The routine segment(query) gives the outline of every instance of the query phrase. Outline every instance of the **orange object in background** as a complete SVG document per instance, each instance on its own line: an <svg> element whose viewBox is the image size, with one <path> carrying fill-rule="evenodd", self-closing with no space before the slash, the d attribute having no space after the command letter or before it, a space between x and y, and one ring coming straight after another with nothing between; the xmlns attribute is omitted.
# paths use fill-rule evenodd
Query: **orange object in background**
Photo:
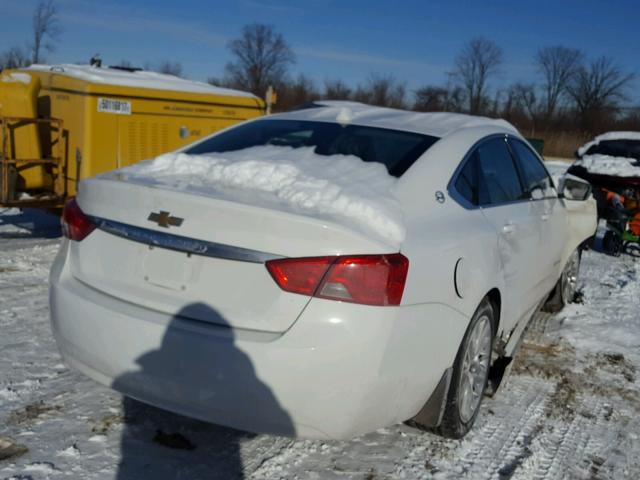
<svg viewBox="0 0 640 480"><path fill-rule="evenodd" d="M630 220L629 225L629 229L633 235L640 236L640 212L637 212L634 217Z"/></svg>
<svg viewBox="0 0 640 480"><path fill-rule="evenodd" d="M615 200L617 199L620 203L620 204L624 205L625 201L625 197L617 193L603 188L602 190L604 191L606 195L606 199L607 203L611 204L615 204Z"/></svg>

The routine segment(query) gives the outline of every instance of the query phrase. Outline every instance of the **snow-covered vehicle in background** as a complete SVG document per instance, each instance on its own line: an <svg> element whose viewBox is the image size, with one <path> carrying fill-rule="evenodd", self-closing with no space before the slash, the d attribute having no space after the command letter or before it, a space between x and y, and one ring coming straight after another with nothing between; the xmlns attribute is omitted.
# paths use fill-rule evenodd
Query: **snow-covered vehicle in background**
<svg viewBox="0 0 640 480"><path fill-rule="evenodd" d="M624 250L634 251L637 255L640 250L640 132L609 132L598 136L578 149L576 153L577 160L568 168L568 173L589 181L594 188L594 195L597 201L599 218L604 219L608 225L603 240L603 245L606 252L617 256Z"/></svg>
<svg viewBox="0 0 640 480"><path fill-rule="evenodd" d="M581 245L596 229L595 204L586 181L567 177L556 187L539 156L509 122L457 114L407 112L347 102L322 102L301 110L238 124L177 152L82 181L77 198L66 205L63 217L66 239L52 268L50 294L53 331L65 361L96 380L141 401L207 421L246 430L318 438L345 438L403 421L458 439L474 424L487 384L498 381L533 313L544 304L557 309L572 299L579 269Z"/></svg>
<svg viewBox="0 0 640 480"><path fill-rule="evenodd" d="M640 188L640 132L609 132L598 136L578 149L575 154L577 159L567 171L572 174L585 179L594 185L611 189Z"/></svg>

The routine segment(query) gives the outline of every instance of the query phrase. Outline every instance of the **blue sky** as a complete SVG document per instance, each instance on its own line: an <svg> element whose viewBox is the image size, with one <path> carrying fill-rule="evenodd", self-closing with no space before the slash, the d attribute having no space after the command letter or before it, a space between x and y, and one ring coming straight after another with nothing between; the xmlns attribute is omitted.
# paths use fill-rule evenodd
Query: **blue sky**
<svg viewBox="0 0 640 480"><path fill-rule="evenodd" d="M63 32L56 51L47 57L50 62L85 62L95 53L99 53L107 65L127 59L136 66L168 60L181 62L185 75L198 80L221 75L228 60L227 42L238 35L243 25L256 21L272 24L285 36L297 55L297 62L291 73L303 72L321 84L325 78L341 78L352 85L374 73L394 75L411 89L427 83L437 84L445 81L456 54L471 37L484 36L497 42L504 49L505 61L501 73L493 82L494 87L514 81L536 81L536 73L531 60L538 47L558 44L581 49L590 57L609 55L627 70L640 73L640 4L637 0L617 1L578 0L556 1L441 1L307 0L303 1L269 0L208 1L202 0L104 0L100 2L85 0L57 0ZM0 34L0 47L25 44L30 39L32 10L37 0L0 0L0 15L4 22Z"/></svg>

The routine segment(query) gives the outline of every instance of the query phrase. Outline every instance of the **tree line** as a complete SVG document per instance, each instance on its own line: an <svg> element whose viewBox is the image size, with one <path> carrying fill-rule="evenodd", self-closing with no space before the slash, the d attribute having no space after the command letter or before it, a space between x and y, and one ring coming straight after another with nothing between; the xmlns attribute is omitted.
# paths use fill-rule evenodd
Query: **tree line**
<svg viewBox="0 0 640 480"><path fill-rule="evenodd" d="M294 76L290 73L297 60L294 51L284 37L271 25L256 23L245 26L238 37L227 43L231 58L221 76L208 78L210 84L245 90L263 98L269 86L274 86L279 96L273 111L286 111L319 99L350 100L381 106L419 111L449 111L504 118L514 124L526 135L552 139L561 135L567 145L554 147L563 154L577 142L603 131L617 129L640 130L640 108L631 106L631 89L637 74L625 69L608 56L589 58L582 50L560 45L540 47L530 61L538 81L518 81L506 86L496 86L496 80L505 68L504 51L493 40L480 37L471 39L456 55L444 82L440 84L426 84L412 91L404 81L388 73L374 72L354 86L338 78L327 78L320 84L303 73ZM41 0L35 8L32 19L32 38L25 48L13 46L0 54L0 68L14 68L44 61L46 53L51 53L61 32L55 0ZM181 62L165 60L157 64L144 64L145 69L182 76ZM118 66L126 68L134 66L123 59Z"/></svg>
<svg viewBox="0 0 640 480"><path fill-rule="evenodd" d="M505 64L503 49L491 40L479 37L471 39L456 56L443 84L424 85L413 91L408 90L406 83L390 74L373 73L355 86L348 85L339 79L326 79L320 86L304 73L292 78L289 73L295 62L295 54L282 35L271 26L259 24L246 25L240 36L228 43L232 59L227 65L223 77L208 79L212 84L247 90L263 97L268 85L274 85L279 92L277 110L287 110L318 99L352 100L382 106L420 111L447 111L506 118L530 136L545 136L551 132L565 131L578 132L583 136L592 135L608 129L620 128L640 130L640 109L631 107L631 88L636 77L634 72L627 71L608 56L589 58L581 50L560 45L555 45L539 48L531 61L539 82L516 82L507 86L491 88Z"/></svg>

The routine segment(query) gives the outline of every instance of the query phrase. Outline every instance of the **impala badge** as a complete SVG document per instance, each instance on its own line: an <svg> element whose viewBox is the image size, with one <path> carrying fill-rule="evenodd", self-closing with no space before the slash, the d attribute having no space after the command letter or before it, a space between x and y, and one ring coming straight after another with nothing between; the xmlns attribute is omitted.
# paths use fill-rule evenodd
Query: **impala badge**
<svg viewBox="0 0 640 480"><path fill-rule="evenodd" d="M170 212L164 211L159 212L153 212L149 214L148 220L156 223L161 227L167 228L171 226L180 227L185 219L176 217L170 215Z"/></svg>

